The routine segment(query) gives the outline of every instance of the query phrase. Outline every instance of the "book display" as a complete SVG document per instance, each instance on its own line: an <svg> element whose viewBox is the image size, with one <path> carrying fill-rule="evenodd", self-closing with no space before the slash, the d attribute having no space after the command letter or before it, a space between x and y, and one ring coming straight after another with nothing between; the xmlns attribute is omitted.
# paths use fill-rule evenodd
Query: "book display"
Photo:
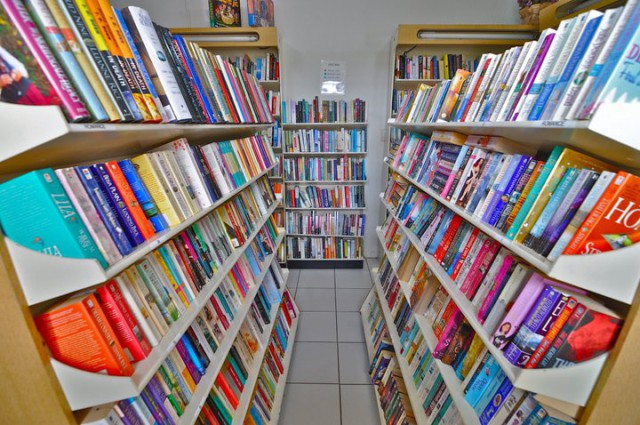
<svg viewBox="0 0 640 425"><path fill-rule="evenodd" d="M266 104L274 119L274 125L264 130L261 135L270 139L273 151L279 159L269 174L269 178L281 204L283 184L282 132L280 123L283 87L281 67L282 59L282 53L279 48L279 40L277 29L272 27L253 28L245 27L235 28L174 28L172 32L196 43L202 48L218 54L243 71L255 77L259 84L264 89L266 96ZM284 216L283 205L279 204L276 214L279 225L284 228ZM283 266L286 262L286 244L282 244L279 249L279 260Z"/></svg>
<svg viewBox="0 0 640 425"><path fill-rule="evenodd" d="M362 252L366 216L365 197L367 141L366 102L359 99L348 101L321 100L316 97L311 103L304 100L295 102L287 101L282 104L283 120L282 129L285 220L287 235L288 266L294 268L322 268L326 267L359 268L363 267Z"/></svg>
<svg viewBox="0 0 640 425"><path fill-rule="evenodd" d="M269 367L278 362L278 376L286 375L299 310L286 290L288 272L276 260L286 234L274 214L282 197L275 194L268 175L281 161L271 144L272 110L280 104L264 91L253 72L278 77L277 59L267 53L259 65L239 61L219 50L212 52L154 23L147 12L137 7L112 8L108 1L6 1L0 2L0 12L8 25L2 25L3 58L33 58L26 64L31 81L23 81L30 96L12 99L8 88L2 90L3 129L8 141L0 151L0 220L4 236L0 248L2 255L3 335L13 335L14 348L3 355L2 362L14 370L5 376L11 389L21 388L24 394L14 393L9 421L39 423L195 423L199 416L210 414L222 423L243 423L259 385L277 383L279 388L270 394L272 403L283 395L284 383ZM73 42L77 50L64 50L60 45ZM29 383L20 374L28 367ZM33 397L43 400L34 409Z"/></svg>
<svg viewBox="0 0 640 425"><path fill-rule="evenodd" d="M386 351L394 352L416 423L514 424L519 423L603 423L609 420L606 406L628 404L631 399L619 400L621 379L635 350L628 334L635 325L639 270L633 258L639 250L631 215L638 200L638 153L630 135L617 129L637 108L638 89L625 76L638 31L640 8L634 0L623 6L577 13L529 39L495 41L490 48L481 40L477 64L469 68L467 58L444 57L444 63L463 64L441 81L418 81L413 91L397 98L397 108L388 123L392 129L385 162L390 176L381 198L387 217L377 231L385 254L374 274L375 287L362 308L370 315L364 331L384 340ZM413 52L397 59L395 76L433 77L442 71L436 57L443 53L426 51ZM381 315L390 336L380 338L372 324ZM382 408L381 423L403 423ZM426 393L416 376L434 380ZM458 45L473 45L476 39L457 40ZM416 355L423 366L411 366ZM410 27L400 26L399 37ZM409 33L420 34L417 25ZM434 36L431 44L443 43Z"/></svg>

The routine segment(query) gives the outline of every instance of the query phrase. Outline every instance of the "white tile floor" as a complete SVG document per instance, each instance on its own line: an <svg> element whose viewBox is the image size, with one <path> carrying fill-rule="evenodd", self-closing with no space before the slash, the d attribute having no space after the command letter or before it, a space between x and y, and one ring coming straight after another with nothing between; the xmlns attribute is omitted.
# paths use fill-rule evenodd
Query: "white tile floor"
<svg viewBox="0 0 640 425"><path fill-rule="evenodd" d="M371 259L362 270L292 270L288 283L300 309L301 315L279 425L375 425L379 423L374 391L368 376L369 363L359 311L372 285L369 267L375 267L378 261Z"/></svg>

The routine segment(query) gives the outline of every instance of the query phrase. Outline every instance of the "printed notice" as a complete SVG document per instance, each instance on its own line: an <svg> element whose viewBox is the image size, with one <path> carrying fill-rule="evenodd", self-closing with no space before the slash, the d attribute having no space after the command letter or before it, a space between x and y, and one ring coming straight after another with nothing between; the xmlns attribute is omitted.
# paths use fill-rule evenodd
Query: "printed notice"
<svg viewBox="0 0 640 425"><path fill-rule="evenodd" d="M346 66L346 62L342 61L329 61L321 60L321 94L332 95L345 95Z"/></svg>

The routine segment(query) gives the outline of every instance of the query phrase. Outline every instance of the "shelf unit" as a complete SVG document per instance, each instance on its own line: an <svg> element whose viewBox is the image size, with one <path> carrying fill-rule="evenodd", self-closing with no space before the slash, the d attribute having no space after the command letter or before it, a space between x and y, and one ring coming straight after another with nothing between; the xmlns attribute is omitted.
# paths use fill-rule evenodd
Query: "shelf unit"
<svg viewBox="0 0 640 425"><path fill-rule="evenodd" d="M280 99L283 99L284 87L284 60L277 28L273 27L232 27L228 28L172 28L172 33L177 34L197 43L201 47L223 56L242 56L246 54L255 61L256 57L261 57L268 53L277 54L279 62L279 79L273 80L265 79L258 80L265 92L271 91L280 93ZM280 163L269 176L270 181L281 184L283 159L282 150L282 137L280 124L280 114L272 114L277 126L262 129L261 133L272 141L272 147ZM237 36L239 40L233 42L223 41L230 36ZM281 264L286 265L286 256L279 259ZM273 144L275 140L279 141L278 145ZM278 213L282 213L284 209L280 208Z"/></svg>

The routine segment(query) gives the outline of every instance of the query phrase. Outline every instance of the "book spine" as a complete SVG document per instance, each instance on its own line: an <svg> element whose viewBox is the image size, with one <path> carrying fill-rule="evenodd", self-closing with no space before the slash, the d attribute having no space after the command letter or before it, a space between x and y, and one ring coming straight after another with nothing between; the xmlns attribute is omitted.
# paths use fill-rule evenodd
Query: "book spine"
<svg viewBox="0 0 640 425"><path fill-rule="evenodd" d="M550 326L549 330L542 341L539 344L524 367L526 368L536 368L540 363L551 346L552 343L558 335L572 314L578 303L576 299L572 297L569 297L566 303L557 317L554 323Z"/></svg>
<svg viewBox="0 0 640 425"><path fill-rule="evenodd" d="M25 7L21 2L14 0L2 0L1 4L5 9L14 26L17 28L29 49L40 66L61 102L67 115L71 121L84 121L90 117L89 112L50 49Z"/></svg>

